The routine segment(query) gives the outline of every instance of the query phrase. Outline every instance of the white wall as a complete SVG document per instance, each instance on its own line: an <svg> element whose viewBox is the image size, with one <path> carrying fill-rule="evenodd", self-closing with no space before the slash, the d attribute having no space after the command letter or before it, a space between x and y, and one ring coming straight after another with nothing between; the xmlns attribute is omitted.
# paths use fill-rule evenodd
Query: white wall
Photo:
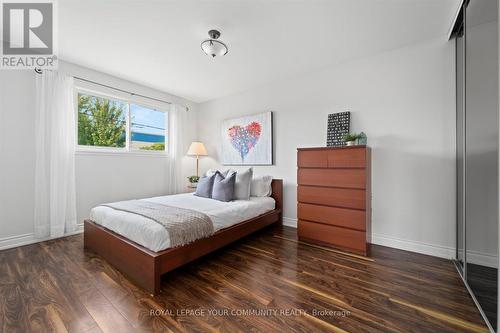
<svg viewBox="0 0 500 333"><path fill-rule="evenodd" d="M348 110L352 112L352 130L366 132L373 151L372 167L373 171L373 242L446 257L453 257L455 245L455 66L454 44L444 38L356 60L259 87L243 93L200 104L198 124L199 139L205 142L210 156L201 161L203 169L218 166L217 160L220 155L220 127L222 119L267 111L274 111L275 165L268 167L255 167L256 173L267 173L284 180L284 211L285 223L293 224L296 219L296 147L324 146L326 141L326 123L328 114Z"/></svg>
<svg viewBox="0 0 500 333"><path fill-rule="evenodd" d="M35 73L31 71L0 71L0 249L33 241L34 170L35 142L34 132L35 98ZM91 153L76 153L76 164L77 214L79 222L83 222L92 207L99 203L133 198L146 197L168 193L166 178L167 162L166 157L137 155ZM190 127L185 134L185 139L188 143L196 138L196 116L198 105L184 99L78 66L67 63L60 63L60 70L64 72L122 89L188 106L188 116ZM183 161L185 177L194 173L194 161L186 157Z"/></svg>

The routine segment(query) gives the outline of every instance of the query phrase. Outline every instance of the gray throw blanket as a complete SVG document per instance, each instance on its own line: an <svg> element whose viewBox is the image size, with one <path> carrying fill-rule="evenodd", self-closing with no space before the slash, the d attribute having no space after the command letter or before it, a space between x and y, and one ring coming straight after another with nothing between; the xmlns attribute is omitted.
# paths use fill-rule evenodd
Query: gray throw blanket
<svg viewBox="0 0 500 333"><path fill-rule="evenodd" d="M175 247L184 245L192 242L198 239L211 236L214 232L213 222L206 214L193 210L170 206L144 200L131 200L112 203L102 204L101 206L109 207L113 209L139 215L150 219L162 225L167 230L170 237L170 247Z"/></svg>

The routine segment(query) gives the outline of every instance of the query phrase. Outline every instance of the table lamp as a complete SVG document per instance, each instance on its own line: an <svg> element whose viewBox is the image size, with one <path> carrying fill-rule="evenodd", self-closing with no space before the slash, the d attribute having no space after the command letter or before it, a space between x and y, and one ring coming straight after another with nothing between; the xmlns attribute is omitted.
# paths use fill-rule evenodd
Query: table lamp
<svg viewBox="0 0 500 333"><path fill-rule="evenodd" d="M196 158L196 176L199 177L199 157L202 156L206 156L208 155L205 147L203 143L201 142L192 142L188 150L187 155L190 156L195 156Z"/></svg>

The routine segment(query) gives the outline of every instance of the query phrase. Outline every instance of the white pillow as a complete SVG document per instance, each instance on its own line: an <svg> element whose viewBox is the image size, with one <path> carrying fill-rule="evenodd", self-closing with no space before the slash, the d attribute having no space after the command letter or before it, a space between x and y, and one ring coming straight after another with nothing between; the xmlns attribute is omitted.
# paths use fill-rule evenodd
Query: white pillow
<svg viewBox="0 0 500 333"><path fill-rule="evenodd" d="M241 172L237 172L232 170L229 172L236 172L236 179L234 191L234 200L249 200L250 196L252 178L253 174L253 170L254 169L250 168L245 171Z"/></svg>
<svg viewBox="0 0 500 333"><path fill-rule="evenodd" d="M230 170L228 169L224 170L210 169L208 171L207 169L206 176L208 176L209 177L216 173L218 170L224 178L227 176Z"/></svg>
<svg viewBox="0 0 500 333"><path fill-rule="evenodd" d="M263 197L270 196L272 193L271 183L273 178L274 177L267 175L263 176L254 176L251 183L251 196L259 197Z"/></svg>

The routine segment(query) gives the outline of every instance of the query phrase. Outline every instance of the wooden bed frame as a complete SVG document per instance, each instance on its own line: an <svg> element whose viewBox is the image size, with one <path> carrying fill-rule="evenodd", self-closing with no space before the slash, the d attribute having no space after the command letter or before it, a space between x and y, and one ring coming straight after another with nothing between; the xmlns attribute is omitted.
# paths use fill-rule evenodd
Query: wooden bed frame
<svg viewBox="0 0 500 333"><path fill-rule="evenodd" d="M106 260L139 286L155 296L161 292L161 275L246 236L274 223L282 224L283 187L281 179L272 179L272 196L276 203L274 210L224 229L217 232L211 237L201 239L186 245L157 252L152 251L128 239L89 220L84 220L84 248L95 252Z"/></svg>

